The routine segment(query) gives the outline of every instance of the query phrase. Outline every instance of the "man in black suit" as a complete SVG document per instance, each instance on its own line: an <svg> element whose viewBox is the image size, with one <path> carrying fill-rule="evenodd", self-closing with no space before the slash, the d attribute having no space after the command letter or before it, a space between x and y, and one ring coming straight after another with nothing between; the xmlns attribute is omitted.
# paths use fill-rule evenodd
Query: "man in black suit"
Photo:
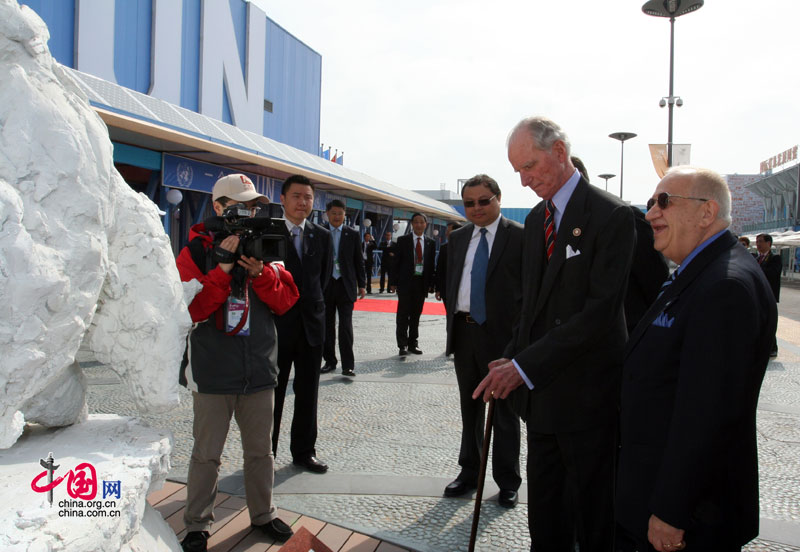
<svg viewBox="0 0 800 552"><path fill-rule="evenodd" d="M305 219L312 213L315 186L303 175L292 175L284 181L280 197L290 238L285 265L292 275L300 293L300 299L289 311L277 319L279 376L275 399L273 442L273 454L277 451L284 400L292 365L295 369L293 388L295 395L294 415L292 420L290 450L295 464L317 473L324 473L329 468L316 455L318 389L323 345L325 337L325 301L323 292L331 275L333 254L333 247L330 231Z"/></svg>
<svg viewBox="0 0 800 552"><path fill-rule="evenodd" d="M374 252L377 248L377 245L369 232L364 233L364 240L362 244L362 254L365 268L366 286L366 294L372 294L372 284L374 261Z"/></svg>
<svg viewBox="0 0 800 552"><path fill-rule="evenodd" d="M626 325L629 333L633 329L657 296L663 282L669 273L667 264L660 252L656 251L653 247L653 233L649 223L645 218L645 214L637 206L631 206L635 223L635 246L624 306ZM581 159L573 155L571 160L586 182L591 182L587 171Z"/></svg>
<svg viewBox="0 0 800 552"><path fill-rule="evenodd" d="M432 239L423 235L427 225L427 217L421 213L413 213L411 220L412 233L399 237L394 247L394 260L390 277L390 292L397 290L398 298L396 321L396 337L400 355L404 357L407 353L422 354L418 346L419 321L427 294L433 291L435 267L435 245Z"/></svg>
<svg viewBox="0 0 800 552"><path fill-rule="evenodd" d="M392 232L386 232L384 238L379 245L378 248L381 252L380 274L379 283L379 293L383 293L386 288L388 292L390 285L388 281L389 280L394 260L394 245L392 241Z"/></svg>
<svg viewBox="0 0 800 552"><path fill-rule="evenodd" d="M523 301L520 318L503 358L491 362L489 374L474 392L473 398L505 398L516 389L512 399L516 411L527 420L529 525L535 550L572 550L575 535L582 550L605 551L613 547L613 491L618 393L622 355L627 334L623 306L634 241L633 215L629 206L612 195L588 184L571 164L569 139L557 124L541 116L520 121L509 136L507 157L523 183L545 200L534 207L525 222L522 271Z"/></svg>
<svg viewBox="0 0 800 552"><path fill-rule="evenodd" d="M776 302L779 302L782 267L782 262L780 254L774 254L771 249L773 241L771 234L764 233L758 235L756 239L756 246L758 254L754 255L764 274L772 290ZM778 350L776 337L774 335L770 355L771 358L777 357Z"/></svg>
<svg viewBox="0 0 800 552"><path fill-rule="evenodd" d="M654 230L654 247L679 266L663 285L661 294L632 333L625 352L621 408L621 438L616 505L620 550L647 550L736 551L758 534L759 515L756 428L756 406L777 321L776 302L762 271L729 231L731 197L724 179L710 170L676 166L668 171L648 203L647 219Z"/></svg>
<svg viewBox="0 0 800 552"><path fill-rule="evenodd" d="M355 376L354 367L352 314L354 304L358 297L363 299L365 295L365 276L362 252L360 246L360 237L357 231L344 225L345 213L345 204L339 200L333 200L327 204L326 209L333 244L334 258L331 277L325 290L325 304L326 314L325 325L326 331L323 354L326 363L321 369L322 374L335 370L337 359L335 354L336 332L336 311L339 315L339 348L342 361L342 374L346 376Z"/></svg>
<svg viewBox="0 0 800 552"><path fill-rule="evenodd" d="M496 181L483 173L465 181L461 191L466 217L470 222L449 236L448 245L446 297L447 325L447 354L453 353L460 397L462 433L459 457L460 473L444 490L444 496L451 497L460 496L476 487L479 474L484 430L484 402L472 398L472 393L487 373L489 362L501 356L512 335L512 328L517 319L522 302L521 268L523 226L500 215L501 191ZM514 507L518 501L518 490L521 483L519 459L520 441L520 421L507 400L497 400L494 406L492 456L493 477L499 488L498 503L505 507Z"/></svg>

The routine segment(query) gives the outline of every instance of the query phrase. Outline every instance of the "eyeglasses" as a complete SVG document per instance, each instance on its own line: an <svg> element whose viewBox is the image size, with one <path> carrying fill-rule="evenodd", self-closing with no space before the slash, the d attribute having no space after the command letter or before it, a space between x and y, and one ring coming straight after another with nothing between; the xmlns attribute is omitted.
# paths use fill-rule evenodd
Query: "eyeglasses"
<svg viewBox="0 0 800 552"><path fill-rule="evenodd" d="M647 201L646 207L648 212L657 202L660 209L666 209L670 204L671 198L678 198L695 200L704 202L710 199L684 196L674 194L670 194L666 192L661 192L656 198L652 198Z"/></svg>
<svg viewBox="0 0 800 552"><path fill-rule="evenodd" d="M496 194L491 197L487 199L487 198L478 199L477 204L484 207L490 205L491 201L498 195ZM469 200L463 200L463 204L465 208L473 208L477 201Z"/></svg>

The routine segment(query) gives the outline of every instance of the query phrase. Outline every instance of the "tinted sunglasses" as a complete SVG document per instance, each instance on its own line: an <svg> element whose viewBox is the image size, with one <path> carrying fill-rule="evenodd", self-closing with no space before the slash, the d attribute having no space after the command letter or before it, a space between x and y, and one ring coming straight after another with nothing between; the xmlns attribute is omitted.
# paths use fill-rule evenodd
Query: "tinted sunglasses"
<svg viewBox="0 0 800 552"><path fill-rule="evenodd" d="M678 198L695 200L704 202L709 200L705 198L692 197L684 196L662 192L655 198L650 198L646 204L647 212L657 203L660 209L666 209L670 204L671 198Z"/></svg>
<svg viewBox="0 0 800 552"><path fill-rule="evenodd" d="M484 207L489 205L493 199L498 195L496 194L491 197L487 199L487 198L478 199L477 204ZM465 208L473 208L477 201L469 200L463 200L463 204Z"/></svg>

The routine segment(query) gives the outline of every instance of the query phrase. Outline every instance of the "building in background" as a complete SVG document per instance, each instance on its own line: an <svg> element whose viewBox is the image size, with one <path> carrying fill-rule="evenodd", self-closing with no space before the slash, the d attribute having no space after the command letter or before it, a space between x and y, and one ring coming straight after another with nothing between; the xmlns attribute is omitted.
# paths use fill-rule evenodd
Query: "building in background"
<svg viewBox="0 0 800 552"><path fill-rule="evenodd" d="M357 172L322 156L320 138L322 56L266 16L255 4L241 0L19 0L33 9L46 22L50 35L48 46L55 59L67 68L108 127L117 168L131 187L148 195L164 213L164 226L177 253L186 241L189 227L212 214L210 194L214 182L223 175L242 172L252 179L260 193L272 200L271 215L280 216L279 198L281 182L290 174L305 174L317 187L312 220L320 221L328 200L341 199L347 206L348 224L363 229L371 226L376 237L394 226L395 219L410 218L411 213L419 210L440 226L461 216L448 205Z"/></svg>
<svg viewBox="0 0 800 552"><path fill-rule="evenodd" d="M731 193L731 211L732 221L730 229L734 234L739 235L746 233L745 228L755 226L764 222L764 205L761 197L747 187L762 177L757 174L733 174L724 176Z"/></svg>

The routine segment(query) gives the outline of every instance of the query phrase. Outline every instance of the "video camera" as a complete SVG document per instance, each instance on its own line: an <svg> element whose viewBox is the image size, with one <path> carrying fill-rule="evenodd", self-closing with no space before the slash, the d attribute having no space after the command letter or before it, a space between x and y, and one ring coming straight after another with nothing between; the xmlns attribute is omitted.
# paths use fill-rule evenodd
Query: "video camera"
<svg viewBox="0 0 800 552"><path fill-rule="evenodd" d="M253 211L242 203L228 205L221 216L210 217L204 221L206 231L215 232L214 244L218 245L227 235L235 234L241 239L235 255L236 260L242 255L259 259L266 263L285 260L287 243L289 239L284 219L258 215L252 216ZM260 207L254 208L258 211L268 211Z"/></svg>

